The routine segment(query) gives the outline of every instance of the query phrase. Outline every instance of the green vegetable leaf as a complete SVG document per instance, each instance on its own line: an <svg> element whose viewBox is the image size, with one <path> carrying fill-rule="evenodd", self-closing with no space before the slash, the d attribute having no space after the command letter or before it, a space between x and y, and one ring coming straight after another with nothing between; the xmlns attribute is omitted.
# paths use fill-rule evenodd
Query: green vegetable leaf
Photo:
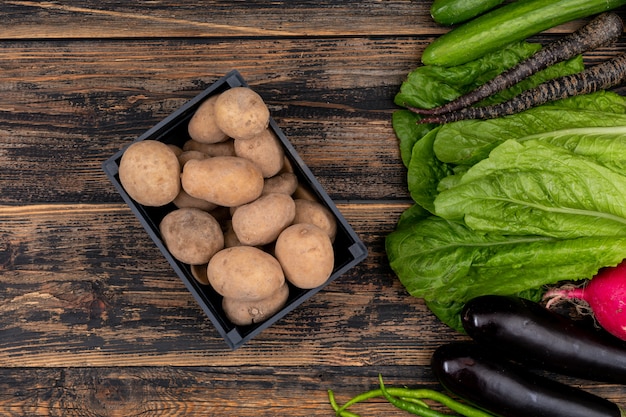
<svg viewBox="0 0 626 417"><path fill-rule="evenodd" d="M406 81L401 85L400 91L395 98L395 104L405 107L431 108L441 105L458 97L468 92L533 54L541 48L540 44L521 42L485 56L481 58L456 67L426 66L418 67L409 74Z"/></svg>
<svg viewBox="0 0 626 417"><path fill-rule="evenodd" d="M405 167L408 167L410 162L412 150L415 143L429 132L433 127L433 125L427 124L418 124L417 121L422 117L408 110L398 110L393 113L392 118L392 124L396 135L399 141L399 146L402 160Z"/></svg>
<svg viewBox="0 0 626 417"><path fill-rule="evenodd" d="M521 141L530 136L535 138L539 135L553 136L560 135L559 131L575 128L626 126L626 98L613 93L603 92L562 100L556 104L540 106L514 115L488 120L469 120L452 123L441 126L433 146L437 158L446 163L471 165L487 157L491 150L508 138Z"/></svg>
<svg viewBox="0 0 626 417"><path fill-rule="evenodd" d="M408 171L408 186L412 199L421 206L432 213L435 211L434 202L438 192L437 187L440 181L453 173L452 168L447 164L443 163L436 158L433 151L433 144L438 128L432 130L414 145Z"/></svg>
<svg viewBox="0 0 626 417"><path fill-rule="evenodd" d="M584 237L572 239L559 239L533 235L513 237L495 233L476 232L462 224L453 222L435 216L431 216L411 223L407 222L386 237L386 251L392 268L401 282L412 296L424 299L432 310L442 321L459 330L458 315L464 303L476 296L487 294L517 294L564 280L576 280L591 277L602 267L619 264L626 252L626 237Z"/></svg>
<svg viewBox="0 0 626 417"><path fill-rule="evenodd" d="M485 232L498 232L511 235L540 235L564 238L591 236L626 236L626 177L599 164L595 160L578 155L568 150L534 140L521 143L509 140L495 148L488 158L476 164L464 174L458 185L441 192L435 199L435 213L448 220L463 221L471 228Z"/></svg>

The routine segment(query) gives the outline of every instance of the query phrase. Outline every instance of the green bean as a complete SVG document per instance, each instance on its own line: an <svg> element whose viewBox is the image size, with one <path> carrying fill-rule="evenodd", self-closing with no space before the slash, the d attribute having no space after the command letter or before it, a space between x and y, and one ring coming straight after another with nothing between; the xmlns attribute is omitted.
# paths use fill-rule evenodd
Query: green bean
<svg viewBox="0 0 626 417"><path fill-rule="evenodd" d="M447 415L415 403L405 401L391 395L386 389L383 382L382 376L379 375L380 388L382 392L384 397L393 405L402 410L409 412L409 413L423 417L450 417Z"/></svg>
<svg viewBox="0 0 626 417"><path fill-rule="evenodd" d="M351 406L359 402L362 402L372 398L383 397L389 402L397 407L402 409L424 417L450 417L450 415L440 413L431 409L424 400L430 400L440 404L459 414L464 417L493 417L493 415L471 406L456 400L443 393L430 389L423 388L415 389L404 387L385 387L383 383L382 375L379 375L380 387L355 396L342 406L339 406L335 399L333 391L329 390L328 393L330 403L337 417L359 417L359 415L346 410Z"/></svg>
<svg viewBox="0 0 626 417"><path fill-rule="evenodd" d="M406 388L390 387L386 390L392 395L398 397L402 397L405 399L410 399L413 401L417 401L427 408L427 404L420 400L423 398L428 398L428 390L413 390ZM382 389L378 388L379 389L374 389L361 394L354 397L345 404L339 408L339 411L343 411L354 404L365 401L372 398L383 397Z"/></svg>
<svg viewBox="0 0 626 417"><path fill-rule="evenodd" d="M335 412L337 417L361 417L357 414L355 414L340 408L335 399L334 394L332 390L328 390L328 395L331 406Z"/></svg>
<svg viewBox="0 0 626 417"><path fill-rule="evenodd" d="M429 407L425 402L418 398L405 397L401 397L401 395L399 398L405 401L415 403L425 407ZM387 390L389 393L389 388ZM381 393L382 395L382 390Z"/></svg>
<svg viewBox="0 0 626 417"><path fill-rule="evenodd" d="M422 395L427 394L429 399L436 401L454 411L466 417L494 417L492 414L484 412L476 408L459 402L451 398L444 394L431 390L418 389L416 390L410 390L415 396L422 394L421 398L427 398ZM404 410L423 417L449 417L448 415L434 411L417 404L393 397L389 391L384 386L382 375L379 374L379 378L380 388L383 394L388 401L397 407Z"/></svg>

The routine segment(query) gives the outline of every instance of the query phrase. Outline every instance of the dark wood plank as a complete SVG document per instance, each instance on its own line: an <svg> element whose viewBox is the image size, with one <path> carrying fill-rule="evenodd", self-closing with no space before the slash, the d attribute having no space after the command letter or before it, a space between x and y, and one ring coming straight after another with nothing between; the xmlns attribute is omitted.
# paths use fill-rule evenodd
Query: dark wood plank
<svg viewBox="0 0 626 417"><path fill-rule="evenodd" d="M428 15L430 3L405 0L378 1L370 0L355 2L326 0L322 1L234 1L213 0L200 3L189 0L174 2L165 1L132 3L115 1L88 1L72 4L49 2L11 0L0 2L6 24L0 30L0 39L83 38L132 38L161 37L165 34L170 37L289 37L316 36L375 35L431 33L444 30L423 17Z"/></svg>
<svg viewBox="0 0 626 417"><path fill-rule="evenodd" d="M378 373L382 374L388 386L406 386L440 390L428 368L423 366L392 366L378 365L367 367L338 366L290 367L269 365L240 367L126 367L34 369L28 368L0 369L0 411L3 416L107 416L112 417L165 416L172 417L196 415L251 417L285 415L300 417L333 415L326 392L333 389L337 401L342 404L355 395L376 388ZM407 413L396 409L381 398L353 406L351 410L363 416L407 416ZM624 387L594 384L569 378L559 378L564 382L572 384L623 405ZM445 411L442 407L433 404L434 410Z"/></svg>
<svg viewBox="0 0 626 417"><path fill-rule="evenodd" d="M229 416L287 415L292 416L331 415L332 410L328 402L327 389L337 389L340 402L357 391L342 392L346 379L354 388L366 390L374 386L377 377L373 372L362 368L329 366L313 367L250 366L241 369L229 367L208 367L75 368L36 370L25 368L10 370L0 370L0 411L5 416L45 415L56 416L110 416L114 417L133 416L188 416L192 415ZM385 367L376 368L396 375L388 375L388 381L429 385L428 371L420 367L408 366L390 369ZM362 415L379 415L377 411L390 416L400 416L404 413L381 401L372 401L360 409L368 411ZM26 385L30 385L29 389L20 389Z"/></svg>
<svg viewBox="0 0 626 417"><path fill-rule="evenodd" d="M199 3L193 1L124 3L115 0L103 1L91 0L73 4L24 0L5 0L0 3L5 23L0 29L0 39L47 39L130 38L163 37L165 33L170 37L229 37L244 38L253 37L368 36L425 35L434 36L446 32L449 28L435 24L429 15L431 1L397 0L368 0L356 2L331 0L315 1L232 1L216 0ZM548 30L552 33L570 32L580 26L580 20Z"/></svg>
<svg viewBox="0 0 626 417"><path fill-rule="evenodd" d="M407 197L404 169L400 162L396 138L391 127L391 114L396 108L393 98L406 74L416 66L416 57L427 41L418 38L301 39L224 41L175 40L122 42L65 41L35 42L5 42L0 54L3 64L3 92L0 96L0 138L4 145L0 157L0 187L3 191L3 204L15 204L61 202L117 202L119 198L102 173L100 163L182 105L231 69L238 68L254 89L266 99L274 116L303 158L333 198L357 200L403 199ZM615 54L625 44L621 42L614 47L601 49L588 55L589 62ZM256 64L265 53L274 57L261 67ZM46 65L34 65L43 58ZM235 58L230 51L239 49Z"/></svg>
<svg viewBox="0 0 626 417"><path fill-rule="evenodd" d="M402 79L414 63L416 40L347 39L329 40L286 40L206 41L139 41L128 44L124 42L11 42L2 50L6 80L0 100L0 136L4 144L0 160L0 187L4 190L3 202L11 204L22 203L120 201L102 174L99 164L233 68L239 69L248 82L266 99L274 116L309 165L321 178L330 194L345 198L374 199L405 195L404 174L400 168L396 140L390 126L390 114L395 109L392 100ZM263 68L256 64L265 53L276 57ZM47 65L31 65L43 56ZM234 58L231 51L238 48L241 52Z"/></svg>
<svg viewBox="0 0 626 417"><path fill-rule="evenodd" d="M280 355L280 363L300 366L313 363L362 366L393 361L396 365L427 363L430 350L445 337L457 337L452 331L444 328L425 308L422 302L409 296L386 265L383 239L394 227L398 216L407 204L381 204L340 204L339 208L363 239L371 254L366 260L238 351L230 353L225 344L128 209L122 205L102 205L4 207L0 212L0 244L4 254L0 261L0 362L5 366L102 366L112 362L130 365L244 365L253 357L256 363L272 362L276 354ZM316 354L326 350L330 356ZM417 343L422 347L407 349Z"/></svg>

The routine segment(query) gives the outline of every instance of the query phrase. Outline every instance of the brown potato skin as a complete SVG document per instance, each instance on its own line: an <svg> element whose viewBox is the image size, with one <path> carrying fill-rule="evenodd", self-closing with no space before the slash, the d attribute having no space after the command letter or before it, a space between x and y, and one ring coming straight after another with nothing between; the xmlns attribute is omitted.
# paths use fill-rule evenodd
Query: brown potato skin
<svg viewBox="0 0 626 417"><path fill-rule="evenodd" d="M120 181L128 195L140 204L147 206L163 206L173 201L180 191L180 166L176 154L167 144L154 140L144 140L130 145L125 151L120 161L119 172Z"/></svg>
<svg viewBox="0 0 626 417"><path fill-rule="evenodd" d="M214 290L224 297L248 301L261 300L270 296L286 281L279 262L271 255L258 248L249 246L236 246L221 250L212 257L207 268L207 277Z"/></svg>
<svg viewBox="0 0 626 417"><path fill-rule="evenodd" d="M215 116L217 126L225 133L233 139L249 139L260 133L268 127L270 117L269 110L258 93L246 87L233 87L220 94L215 104Z"/></svg>
<svg viewBox="0 0 626 417"><path fill-rule="evenodd" d="M194 208L181 208L168 213L159 224L160 231L167 248L174 257L182 262L193 265L207 264L214 254L224 247L224 239L221 227L215 218L208 213Z"/></svg>
<svg viewBox="0 0 626 417"><path fill-rule="evenodd" d="M207 275L207 264L203 264L205 265L191 265L190 268L191 273L195 280L199 283L203 285L209 285L209 283Z"/></svg>
<svg viewBox="0 0 626 417"><path fill-rule="evenodd" d="M222 156L199 160L190 160L184 166L181 178L183 188L190 196L208 201L219 206L230 207L236 207L250 202L258 198L263 190L264 180L261 172L253 163L243 158L227 156Z"/></svg>
<svg viewBox="0 0 626 417"><path fill-rule="evenodd" d="M292 195L296 191L298 184L298 180L297 176L293 173L289 172L283 172L270 178L266 178L262 194L278 193L282 193L288 195Z"/></svg>
<svg viewBox="0 0 626 417"><path fill-rule="evenodd" d="M268 244L276 240L279 234L288 226L292 223L296 213L296 206L294 200L286 194L274 193L262 196L250 203L241 206L236 209L232 217L232 227L237 237L242 244L253 246Z"/></svg>
<svg viewBox="0 0 626 417"><path fill-rule="evenodd" d="M205 200L196 198L189 195L181 186L180 192L173 201L173 204L180 208L197 208L208 212L216 208L216 205ZM201 152L193 150L183 151L181 149L181 153L177 156L182 169L187 162L192 159L199 160L208 158L209 156Z"/></svg>
<svg viewBox="0 0 626 417"><path fill-rule="evenodd" d="M222 156L236 156L234 148L234 140L228 139L222 142L210 144L206 143L203 143L190 139L183 144L183 151L197 151L203 153L209 157Z"/></svg>
<svg viewBox="0 0 626 417"><path fill-rule="evenodd" d="M230 138L217 126L215 118L215 103L220 95L215 95L206 99L196 110L188 124L188 132L190 137L197 142L210 144L222 142Z"/></svg>
<svg viewBox="0 0 626 417"><path fill-rule="evenodd" d="M243 140L234 140L234 148L236 155L248 159L256 164L260 168L264 178L269 178L279 173L283 166L285 156L283 147L275 133L269 127L260 133L251 138Z"/></svg>
<svg viewBox="0 0 626 417"><path fill-rule="evenodd" d="M205 211L209 212L217 207L217 205L208 201L192 197L181 188L179 193L176 198L171 202L179 208L196 208Z"/></svg>
<svg viewBox="0 0 626 417"><path fill-rule="evenodd" d="M182 151L178 156L178 160L182 168L189 160L195 159L200 160L205 159L209 157L208 155L202 152L195 150L190 150L186 151Z"/></svg>
<svg viewBox="0 0 626 417"><path fill-rule="evenodd" d="M336 237L337 226L336 218L328 208L319 202L306 199L295 199L296 214L292 223L309 223L319 227L327 233L332 242Z"/></svg>
<svg viewBox="0 0 626 417"><path fill-rule="evenodd" d="M268 297L257 301L248 301L224 297L222 301L222 306L227 317L233 324L240 326L250 325L262 322L277 313L285 304L289 295L289 286L284 282L275 292Z"/></svg>
<svg viewBox="0 0 626 417"><path fill-rule="evenodd" d="M331 241L326 232L316 226L306 223L301 223L290 226L281 233L276 242L274 252L282 267L287 280L297 287L304 289L310 289L315 288L325 283L331 275L334 268L334 253Z"/></svg>

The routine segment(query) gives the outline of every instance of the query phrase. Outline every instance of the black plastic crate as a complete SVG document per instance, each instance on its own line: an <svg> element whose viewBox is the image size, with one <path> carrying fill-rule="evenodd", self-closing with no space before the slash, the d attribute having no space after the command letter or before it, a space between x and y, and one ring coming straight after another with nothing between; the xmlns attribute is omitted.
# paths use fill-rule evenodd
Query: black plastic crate
<svg viewBox="0 0 626 417"><path fill-rule="evenodd" d="M221 306L222 297L209 286L198 283L191 273L190 266L177 260L170 254L160 236L159 225L165 215L176 208L173 204L160 207L149 207L138 204L125 192L120 182L118 173L120 161L125 149L121 150L103 163L103 169L118 191L177 274L202 308L231 349L236 349L276 322L333 281L367 257L367 249L324 190L272 118L270 118L270 125L282 144L286 155L289 159L300 182L307 185L316 195L319 201L333 213L337 221L337 232L333 245L335 257L334 271L325 284L313 289L302 289L290 286L290 294L286 304L278 313L263 322L247 326L238 326L231 323L226 317ZM234 69L176 111L135 140L157 140L167 144L180 146L190 138L187 131L188 122L202 102L209 97L234 87L248 86L240 74Z"/></svg>

